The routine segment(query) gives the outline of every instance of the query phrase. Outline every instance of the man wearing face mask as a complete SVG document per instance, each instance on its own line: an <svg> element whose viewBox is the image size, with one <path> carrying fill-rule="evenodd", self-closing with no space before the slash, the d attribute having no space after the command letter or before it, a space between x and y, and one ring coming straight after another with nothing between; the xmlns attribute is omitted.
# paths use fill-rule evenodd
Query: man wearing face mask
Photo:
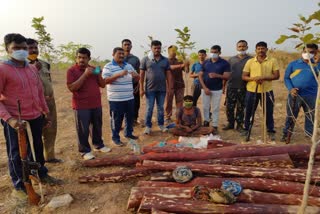
<svg viewBox="0 0 320 214"><path fill-rule="evenodd" d="M247 61L253 57L247 55L248 43L244 40L238 41L236 46L238 53L237 55L230 58L229 61L231 68L231 74L230 78L227 83L226 104L226 112L228 123L222 130L227 130L234 129L235 122L237 122L237 130L241 131L243 129L244 115L245 102L246 88L246 82L242 80L242 75L243 69ZM236 108L236 113L235 111Z"/></svg>
<svg viewBox="0 0 320 214"><path fill-rule="evenodd" d="M289 129L291 133L293 130L294 124L299 112L300 108L302 107L305 114L305 127L304 127L306 136L311 137L313 133L314 113L315 106L316 102L317 90L318 87L317 82L309 65L309 60L311 60L312 65L318 76L320 68L320 63L314 63L314 57L318 50L318 45L314 44L307 44L302 53L302 58L294 61L289 64L285 72L284 81L286 86L289 91L287 103L287 115L283 131L283 135L280 141L286 142L287 140Z"/></svg>
<svg viewBox="0 0 320 214"><path fill-rule="evenodd" d="M54 150L57 131L57 116L55 100L50 71L50 64L42 60L38 59L39 51L38 47L38 43L36 40L29 38L27 41L29 55L28 58L30 63L35 65L39 71L40 78L44 89L44 94L49 111L48 118L50 118L51 124L47 127L43 129L43 137L44 153L45 161L51 163L59 163L63 160L55 158L55 150Z"/></svg>
<svg viewBox="0 0 320 214"><path fill-rule="evenodd" d="M26 190L23 181L22 163L20 157L17 131L19 112L17 104L18 99L21 104L21 119L29 122L31 129L36 160L41 166L39 170L39 177L43 183L54 184L58 184L62 182L52 177L47 174L48 170L44 165L45 161L43 154L42 132L44 121L44 115L48 114L49 110L47 106L43 92L43 87L36 68L27 62L28 53L27 48L26 38L19 34L12 33L5 36L4 39L5 48L10 58L0 64L0 116L3 127L9 163L8 163L10 175L15 189L12 194L14 198L22 200L27 200ZM33 160L30 153L28 159Z"/></svg>
<svg viewBox="0 0 320 214"><path fill-rule="evenodd" d="M78 149L84 160L94 159L95 157L91 151L90 145L88 141L89 135L91 136L93 146L95 151L106 153L110 152L112 150L104 145L102 137L102 112L101 95L100 88L105 88L105 83L101 76L101 71L100 67L94 67L88 64L91 58L91 52L86 48L79 48L76 53L76 64L67 70L67 86L69 90L73 94L72 99L72 107L74 111L76 125Z"/></svg>
<svg viewBox="0 0 320 214"><path fill-rule="evenodd" d="M246 136L250 127L251 119L258 105L259 101L263 103L262 97L262 93L266 93L266 122L267 130L270 140L275 140L274 120L273 115L274 101L274 97L272 85L272 80L279 80L279 66L277 60L266 55L268 50L266 42L261 41L256 44L256 57L248 60L243 70L242 79L247 82L246 104L245 119L244 129L242 135Z"/></svg>
<svg viewBox="0 0 320 214"><path fill-rule="evenodd" d="M215 129L214 133L216 133L218 128L219 118L220 103L221 99L223 86L223 82L228 80L230 76L230 64L224 59L220 58L221 51L221 47L218 45L213 45L210 51L210 59L206 60L203 66L203 70L199 74L199 78L202 88L203 111L204 113L204 126L209 126L209 116L210 106L213 114L212 120L214 129Z"/></svg>
<svg viewBox="0 0 320 214"><path fill-rule="evenodd" d="M140 76L134 69L131 64L124 62L124 51L121 47L116 47L113 51L113 60L109 63L105 65L103 69L102 76L104 80L107 85L107 94L109 102L110 114L111 125L112 133L112 140L116 146L124 146L124 143L120 139L119 133L122 125L123 119L125 119L125 127L124 131L125 137L134 140L138 139L138 137L133 135L134 109L133 81L139 81Z"/></svg>
<svg viewBox="0 0 320 214"><path fill-rule="evenodd" d="M146 127L143 134L150 134L152 125L152 117L155 100L157 103L157 120L159 127L162 132L167 132L168 130L164 125L164 103L166 95L166 88L170 85L174 85L171 83L172 79L170 69L170 65L168 59L161 55L161 47L162 45L160 41L156 40L151 42L151 50L148 55L142 59L140 67L140 96L142 97L146 94L146 102L147 106L145 118L145 123Z"/></svg>
<svg viewBox="0 0 320 214"><path fill-rule="evenodd" d="M179 108L176 118L176 127L171 129L170 132L175 135L180 136L196 136L207 135L213 132L215 128L211 127L202 127L202 120L201 113L200 109L194 106L193 105L193 97L189 95L188 95L183 98L183 107Z"/></svg>

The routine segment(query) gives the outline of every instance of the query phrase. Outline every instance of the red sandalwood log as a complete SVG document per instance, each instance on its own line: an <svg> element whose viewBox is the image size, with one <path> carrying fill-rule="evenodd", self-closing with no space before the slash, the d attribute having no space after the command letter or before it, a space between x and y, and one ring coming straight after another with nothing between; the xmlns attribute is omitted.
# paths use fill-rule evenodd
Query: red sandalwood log
<svg viewBox="0 0 320 214"><path fill-rule="evenodd" d="M166 212L156 209L154 209L152 208L151 214L173 214L171 213Z"/></svg>
<svg viewBox="0 0 320 214"><path fill-rule="evenodd" d="M250 189L260 191L277 193L294 194L302 195L303 193L304 184L296 182L284 181L271 179L257 178L226 178L228 177L220 178L202 177L198 177L185 184L181 184L174 182L161 182L143 181L139 181L136 187L192 187L198 185L202 185L206 186L210 188L220 188L223 181L227 180L231 180L240 183L242 187L246 189ZM316 186L311 186L309 193L310 196L320 197L320 187Z"/></svg>
<svg viewBox="0 0 320 214"><path fill-rule="evenodd" d="M221 140L208 140L208 144L207 149L212 149L224 147L239 145L240 144L229 142L228 142Z"/></svg>
<svg viewBox="0 0 320 214"><path fill-rule="evenodd" d="M237 166L248 166L272 168L274 167L283 168L294 168L294 165L288 154L282 154L278 155L264 156L242 157L231 158L211 159L207 160L193 161L193 163L210 164L221 164Z"/></svg>
<svg viewBox="0 0 320 214"><path fill-rule="evenodd" d="M249 167L240 166L220 165L200 164L189 162L166 162L146 160L143 163L143 167L147 168L151 170L161 170L165 171L174 170L178 166L186 166L190 168L194 172L198 172L202 174L227 176L246 177L256 177L290 181L305 182L305 177L306 171L301 169L295 169L273 168ZM320 171L313 171L313 176L312 174L311 182L315 182L320 181Z"/></svg>
<svg viewBox="0 0 320 214"><path fill-rule="evenodd" d="M122 165L133 165L138 162L145 160L173 161L191 161L212 159L225 158L243 157L258 156L266 156L271 155L284 154L288 153L292 159L299 158L299 159L308 157L310 150L310 145L294 145L272 146L260 146L242 145L237 146L232 146L202 151L193 150L188 152L184 152L164 153L146 154L138 156L132 155L125 155L116 157L112 157L108 156L103 158L84 161L83 164L84 166L93 167L99 166ZM317 151L316 154L320 154L320 147L317 147Z"/></svg>
<svg viewBox="0 0 320 214"><path fill-rule="evenodd" d="M215 204L211 202L201 201L196 201L188 199L166 199L158 197L144 197L138 211L141 212L150 212L152 208L162 210L168 212L188 214L200 214L204 213L209 214L218 213L231 214L258 214L275 213L279 214L284 213L297 213L299 206L285 205L261 204L238 203L230 205ZM320 208L316 207L312 207L308 206L305 213L312 214L320 213Z"/></svg>
<svg viewBox="0 0 320 214"><path fill-rule="evenodd" d="M172 172L170 171L164 171L166 172L161 172L151 173L150 178L151 181L174 181L173 177L172 176Z"/></svg>
<svg viewBox="0 0 320 214"><path fill-rule="evenodd" d="M142 167L141 168L121 170L113 173L101 173L96 175L84 176L79 177L78 179L80 183L97 182L121 182L127 180L131 178L138 177L142 177L147 175L150 173L149 170Z"/></svg>
<svg viewBox="0 0 320 214"><path fill-rule="evenodd" d="M154 197L182 199L192 199L192 187L133 187L131 191L128 201L127 210L132 209L136 210L139 206L144 196L149 197ZM262 204L274 204L293 205L297 205L301 204L302 195L290 194L268 193L259 191L255 191L248 189L244 189L237 197L237 202L247 203ZM320 206L320 198L316 197L309 197L308 201L308 205L313 206Z"/></svg>

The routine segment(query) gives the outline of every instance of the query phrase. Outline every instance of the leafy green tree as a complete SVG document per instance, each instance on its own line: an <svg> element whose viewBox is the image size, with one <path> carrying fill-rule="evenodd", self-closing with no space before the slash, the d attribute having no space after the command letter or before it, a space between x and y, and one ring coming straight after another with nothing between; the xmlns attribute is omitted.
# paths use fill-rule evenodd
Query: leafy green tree
<svg viewBox="0 0 320 214"><path fill-rule="evenodd" d="M182 29L176 29L174 30L178 33L177 38L178 39L176 42L176 43L179 48L178 52L177 50L178 59L182 61L186 60L187 57L186 50L190 50L194 49L195 45L195 42L192 42L190 41L191 37L190 30L187 26Z"/></svg>
<svg viewBox="0 0 320 214"><path fill-rule="evenodd" d="M37 36L37 38L36 38L39 44L39 50L42 57L49 62L51 62L54 60L55 56L55 51L54 46L52 43L53 40L50 34L46 31L46 27L43 23L44 19L43 15L42 17L34 17L32 20L32 24L31 26L35 29L35 33Z"/></svg>
<svg viewBox="0 0 320 214"><path fill-rule="evenodd" d="M281 35L279 39L275 42L279 45L289 39L294 39L298 41L298 43L295 48L300 49L304 47L309 43L313 43L320 44L320 35L319 31L320 19L320 10L317 10L312 14L307 17L301 15L299 16L300 20L298 23L294 23L289 29L292 33L291 35ZM302 203L298 213L301 214L305 213L307 205L309 193L311 176L312 174L312 170L314 162L314 157L316 148L320 141L319 136L318 130L319 124L320 86L319 81L320 83L320 75L316 74L320 71L315 71L313 66L309 59L309 64L314 76L318 83L318 89L316 101L315 112L315 118L313 131L312 142L312 146L310 152L310 156L308 164L308 168L305 182L304 193ZM317 33L311 33L315 31ZM320 6L320 2L318 5Z"/></svg>
<svg viewBox="0 0 320 214"><path fill-rule="evenodd" d="M91 49L91 46L87 44L79 44L72 42L70 42L66 44L59 45L58 48L57 52L59 61L62 61L68 63L74 63L75 61L76 52L79 48L83 47L86 48Z"/></svg>

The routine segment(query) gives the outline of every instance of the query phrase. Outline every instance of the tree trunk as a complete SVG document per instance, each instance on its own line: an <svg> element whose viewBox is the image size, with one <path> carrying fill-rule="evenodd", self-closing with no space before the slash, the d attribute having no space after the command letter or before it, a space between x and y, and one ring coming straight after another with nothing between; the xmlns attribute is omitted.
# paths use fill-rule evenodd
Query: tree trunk
<svg viewBox="0 0 320 214"><path fill-rule="evenodd" d="M127 169L112 173L101 173L96 175L84 176L79 177L78 179L80 183L97 182L121 182L130 179L130 178L141 177L148 175L150 173L149 170L141 167L134 169Z"/></svg>
<svg viewBox="0 0 320 214"><path fill-rule="evenodd" d="M222 213L227 214L231 213L236 214L249 214L254 213L256 214L275 213L279 214L284 213L294 214L298 211L298 206L286 205L260 204L239 203L228 205L215 204L211 202L190 200L191 199L166 199L159 197L144 197L139 208L138 212L149 212L153 209L159 209L168 212L188 214L207 214ZM320 212L320 208L316 207L307 207L307 214L315 214Z"/></svg>
<svg viewBox="0 0 320 214"><path fill-rule="evenodd" d="M191 195L193 187L132 187L130 195L128 201L127 209L129 210L131 209L136 210L139 206L144 196L149 197L158 197L170 199L172 198L177 199L192 199L192 195ZM268 193L259 191L255 191L248 189L244 189L237 197L237 202L259 204L271 204L294 205L298 205L301 203L302 195L290 194ZM308 205L313 206L320 206L320 198L316 197L310 197L308 201Z"/></svg>
<svg viewBox="0 0 320 214"><path fill-rule="evenodd" d="M91 160L84 161L83 166L91 167L104 166L128 166L133 165L144 160L172 161L190 161L203 160L225 158L241 157L260 156L264 156L282 154L289 154L292 159L300 158L308 158L310 150L310 145L295 145L273 146L261 146L241 145L238 146L231 146L208 150L204 150L193 149L188 152L184 152L160 153L146 154L138 156L134 155L124 155L113 157L107 156L103 158L99 158ZM316 150L316 154L320 154L320 147Z"/></svg>
<svg viewBox="0 0 320 214"><path fill-rule="evenodd" d="M267 178L281 180L303 182L305 181L305 170L299 169L270 168L251 167L237 166L236 167L228 165L220 165L200 164L188 162L166 162L146 160L143 163L143 167L147 168L151 170L159 170L165 171L174 170L178 166L186 166L190 168L193 172L197 172L202 174L213 175L229 176L244 177L254 177ZM320 181L320 171L314 171L311 180L312 184L313 183Z"/></svg>
<svg viewBox="0 0 320 214"><path fill-rule="evenodd" d="M137 187L193 187L197 185L202 185L206 186L210 188L220 188L223 181L227 180L231 180L240 183L242 187L246 189L250 189L260 191L278 193L303 195L303 189L304 185L297 182L283 181L271 179L257 178L220 178L202 177L198 177L185 184L181 184L174 182L163 182L141 181L138 182ZM310 196L320 197L320 187L316 186L312 186L309 192Z"/></svg>
<svg viewBox="0 0 320 214"><path fill-rule="evenodd" d="M294 165L288 154L281 154L279 155L263 156L243 157L230 158L212 159L207 160L193 161L193 163L208 164L221 164L237 166L252 166L256 167L277 168L294 168Z"/></svg>
<svg viewBox="0 0 320 214"><path fill-rule="evenodd" d="M220 140L208 140L208 144L207 149L213 149L217 148L226 147L238 145L240 144L229 142L228 142Z"/></svg>

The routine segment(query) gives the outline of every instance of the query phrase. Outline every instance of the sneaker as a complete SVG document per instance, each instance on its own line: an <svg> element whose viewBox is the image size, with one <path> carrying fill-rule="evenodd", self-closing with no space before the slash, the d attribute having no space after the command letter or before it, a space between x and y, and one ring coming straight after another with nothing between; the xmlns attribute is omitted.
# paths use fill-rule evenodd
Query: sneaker
<svg viewBox="0 0 320 214"><path fill-rule="evenodd" d="M283 134L280 140L282 142L287 142L287 135Z"/></svg>
<svg viewBox="0 0 320 214"><path fill-rule="evenodd" d="M208 121L204 121L203 126L205 127L209 127L209 122Z"/></svg>
<svg viewBox="0 0 320 214"><path fill-rule="evenodd" d="M62 185L63 183L64 182L60 179L55 178L47 174L48 175L43 176L45 177L40 178L41 183L51 185Z"/></svg>
<svg viewBox="0 0 320 214"><path fill-rule="evenodd" d="M94 151L102 152L103 153L107 153L111 151L111 148L110 148L106 146L103 147L99 149L94 149Z"/></svg>
<svg viewBox="0 0 320 214"><path fill-rule="evenodd" d="M230 130L234 129L234 126L229 123L229 124L227 125L223 128L221 129L224 130L227 131L225 130Z"/></svg>
<svg viewBox="0 0 320 214"><path fill-rule="evenodd" d="M150 127L146 127L144 131L144 134L149 135L151 131L151 128Z"/></svg>
<svg viewBox="0 0 320 214"><path fill-rule="evenodd" d="M275 141L275 133L272 132L268 132L268 135L271 141Z"/></svg>
<svg viewBox="0 0 320 214"><path fill-rule="evenodd" d="M18 190L14 189L11 194L12 199L16 200L14 201L24 202L26 203L28 199L28 197L25 191L21 190Z"/></svg>
<svg viewBox="0 0 320 214"><path fill-rule="evenodd" d="M236 130L240 132L244 130L243 124L237 124Z"/></svg>
<svg viewBox="0 0 320 214"><path fill-rule="evenodd" d="M140 139L138 137L133 135L128 135L130 136L126 136L124 137L134 140Z"/></svg>
<svg viewBox="0 0 320 214"><path fill-rule="evenodd" d="M113 142L116 146L121 147L125 146L125 144L123 142L119 141L115 142L114 140Z"/></svg>
<svg viewBox="0 0 320 214"><path fill-rule="evenodd" d="M160 129L163 133L168 132L168 128L164 127L166 126L160 125L159 127Z"/></svg>
<svg viewBox="0 0 320 214"><path fill-rule="evenodd" d="M82 156L84 160L90 160L95 158L95 157L91 152L87 152L89 153L86 153Z"/></svg>

